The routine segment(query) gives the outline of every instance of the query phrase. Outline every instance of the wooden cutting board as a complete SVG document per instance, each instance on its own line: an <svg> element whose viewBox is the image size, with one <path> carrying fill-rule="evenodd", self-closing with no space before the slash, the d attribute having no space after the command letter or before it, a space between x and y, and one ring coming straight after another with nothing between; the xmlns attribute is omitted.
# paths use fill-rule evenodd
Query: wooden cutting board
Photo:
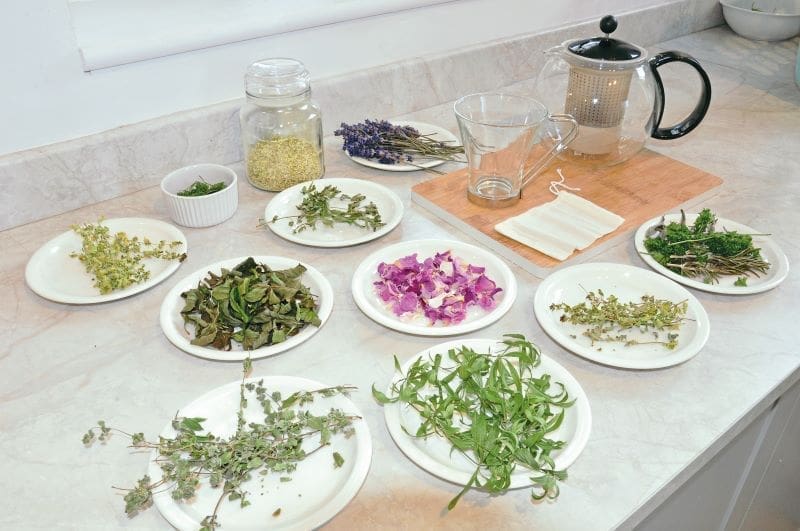
<svg viewBox="0 0 800 531"><path fill-rule="evenodd" d="M671 212L693 200L697 200L722 183L722 178L649 150L643 150L634 157L622 164L598 170L589 170L577 164L563 161L554 162L525 188L520 202L510 207L495 209L477 206L467 199L467 170L463 169L421 183L412 187L412 200L462 230L502 256L514 262L535 275L545 276L552 267L576 262L600 251L621 236L631 233L647 220L667 212ZM499 233L493 227L498 223L556 198L549 190L549 182L560 180L556 168L560 168L569 186L581 190L573 192L625 218L625 222L615 231L599 239L587 249L575 252L563 263Z"/></svg>

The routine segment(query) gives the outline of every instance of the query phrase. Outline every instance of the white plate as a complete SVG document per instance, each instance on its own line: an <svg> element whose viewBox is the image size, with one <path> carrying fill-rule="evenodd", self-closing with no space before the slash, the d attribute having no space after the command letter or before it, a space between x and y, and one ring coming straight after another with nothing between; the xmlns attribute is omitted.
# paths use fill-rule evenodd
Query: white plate
<svg viewBox="0 0 800 531"><path fill-rule="evenodd" d="M302 202L302 188L311 183L300 183L281 192L270 201L265 210L264 219L268 227L277 235L287 240L304 245L319 247L343 247L359 244L376 239L388 233L398 225L403 215L404 207L399 197L386 187L364 180L344 178L327 178L323 180L314 181L319 189L329 185L336 186L341 192L351 196L361 192L366 198L362 203L365 207L370 201L375 204L385 225L375 231L342 223L335 224L332 228L318 223L315 230L307 229L299 233L293 233L288 219L280 219L274 223L269 222L275 216L281 217L299 215L299 210L294 207ZM331 202L334 207L346 208L348 202L337 200Z"/></svg>
<svg viewBox="0 0 800 531"><path fill-rule="evenodd" d="M786 279L789 269L788 258L770 236L753 236L753 243L755 247L760 248L762 256L771 266L764 275L757 277L753 275L747 276L747 286L734 286L737 276L725 276L720 278L718 283L710 284L674 273L654 260L648 253L644 246L647 230L661 222L661 215L644 223L637 231L634 238L636 249L642 259L652 268L659 273L677 282L696 289L714 293L739 295L760 293L774 288ZM716 229L720 231L724 229L745 234L764 234L759 231L733 221L722 218L717 218ZM669 214L664 216L666 224L680 221L680 214ZM693 224L697 214L687 214L687 224Z"/></svg>
<svg viewBox="0 0 800 531"><path fill-rule="evenodd" d="M710 324L708 317L700 302L687 290L670 280L648 270L628 265L608 263L589 263L564 268L549 275L538 287L534 300L534 311L538 321L547 334L564 348L588 359L610 366L635 369L652 369L666 367L681 363L696 355L708 340ZM602 342L592 346L590 339L582 335L587 327L558 321L564 312L550 310L549 305L564 303L574 305L584 301L587 293L600 289L607 295L616 295L621 302L639 301L643 295L650 295L676 303L686 300L688 304L685 321L680 327L677 347L672 351L658 344L643 344L627 346L621 343Z"/></svg>
<svg viewBox="0 0 800 531"><path fill-rule="evenodd" d="M372 168L389 171L406 172L432 168L448 162L440 159L417 158L413 161L415 165L396 163L398 164L386 164L378 162L376 160L364 158L356 156L351 156L345 149L345 152L350 159L359 164ZM460 145L459 139L449 131L441 127L426 123L412 121L392 120L391 124L401 126L411 126L424 135L433 135L431 139L447 143L454 146Z"/></svg>
<svg viewBox="0 0 800 531"><path fill-rule="evenodd" d="M80 252L82 248L82 239L78 234L71 230L47 242L32 255L26 267L25 278L29 288L42 297L56 302L72 304L93 304L116 300L134 295L150 288L163 281L178 269L180 262L176 260L147 259L142 262L150 273L150 279L107 294L100 294L98 289L93 286L93 278L78 258L69 257L72 252ZM115 218L103 220L102 225L109 227L111 233L124 232L130 237L136 236L149 238L153 243L162 240L167 242L180 241L181 245L174 250L183 253L187 252L187 242L183 233L172 225L158 220L143 218Z"/></svg>
<svg viewBox="0 0 800 531"><path fill-rule="evenodd" d="M361 413L351 400L342 395L328 398L316 397L314 402L302 407L318 415L327 413L332 407L363 419L354 421L355 435L347 439L340 435L333 435L330 446L319 450L299 463L296 470L289 474L271 473L265 476L256 475L245 486L251 506L240 508L238 501L223 500L218 511L218 520L227 531L262 529L311 529L322 525L343 509L358 492L369 470L372 448L368 427ZM210 391L181 409L179 416L204 418L203 427L214 435L228 437L235 433L240 394L240 380ZM211 514L221 492L221 488L211 488L204 477L195 497L191 502L177 502L171 496L171 489L161 491L153 495L155 506L169 522L178 529L196 531L204 517ZM262 379L269 392L280 391L285 397L296 391L320 389L328 386L311 380L285 376L269 376ZM250 407L244 411L247 422L263 422L263 414L259 415L259 406L255 400L250 400ZM154 482L162 478L161 468L153 462L156 453L152 453L148 473ZM332 454L336 450L344 459L343 467L334 469ZM172 438L175 434L169 422L160 435ZM293 478L288 482L279 482L283 474ZM271 515L279 508L282 512L276 517ZM257 381L261 378L251 378L247 381ZM312 446L317 441L308 441Z"/></svg>
<svg viewBox="0 0 800 531"><path fill-rule="evenodd" d="M394 403L384 405L385 418L389 432L397 445L408 458L425 470L443 479L462 485L467 484L475 469L475 464L458 451L451 451L451 445L446 439L439 437L416 438L407 434L403 428L414 434L419 424L419 414L405 404ZM562 365L542 354L541 363L535 370L536 376L545 373L552 375L552 382L562 382L575 404L566 409L564 419L560 427L548 435L550 439L567 441L565 447L552 453L557 471L565 469L575 461L587 443L591 429L591 411L587 396L578 382ZM469 339L452 341L435 346L414 356L403 365L404 374L418 358L439 353L443 354L442 364L446 367L449 360L446 355L448 349L466 346L478 352L496 352L502 349L502 343L492 339ZM512 475L510 488L530 487L532 471L520 465ZM396 382L402 377L396 373L392 383Z"/></svg>
<svg viewBox="0 0 800 531"><path fill-rule="evenodd" d="M476 246L457 241L443 240L415 240L395 244L380 250L365 258L355 271L352 281L352 291L356 304L367 316L382 325L401 332L426 336L444 336L462 334L485 327L501 318L511 307L517 294L517 282L510 268L494 254ZM496 307L488 312L474 305L468 309L466 318L458 324L446 325L440 322L431 325L426 317L420 314L396 316L391 309L374 290L373 282L379 280L377 269L381 262L389 263L406 256L417 253L418 261L449 250L455 256L473 265L485 267L485 275L504 290L495 295Z"/></svg>
<svg viewBox="0 0 800 531"><path fill-rule="evenodd" d="M166 336L174 345L188 353L207 359L228 361L235 360L243 360L249 356L253 359L257 359L273 355L290 349L309 339L324 325L330 315L333 305L333 293L330 283L318 270L298 260L283 257L267 256L252 256L256 262L265 264L275 270L288 269L301 264L307 269L300 279L317 298L319 306L317 312L321 322L320 326L307 325L297 334L280 343L248 351L242 349L241 344L233 342L230 352L210 347L192 345L190 341L194 338L193 330L187 332L180 312L184 305L181 293L197 287L199 282L211 272L219 274L222 268L231 269L245 260L246 256L219 262L203 267L183 279L170 290L161 306L160 317L160 324Z"/></svg>

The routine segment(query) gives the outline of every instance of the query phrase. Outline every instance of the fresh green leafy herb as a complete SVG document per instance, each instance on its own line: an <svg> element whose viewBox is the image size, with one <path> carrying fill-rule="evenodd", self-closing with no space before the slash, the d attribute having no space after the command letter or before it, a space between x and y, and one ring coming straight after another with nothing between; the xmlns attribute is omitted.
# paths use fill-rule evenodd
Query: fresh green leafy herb
<svg viewBox="0 0 800 531"><path fill-rule="evenodd" d="M387 395L372 387L373 397L381 404L401 402L413 408L419 415L421 425L409 436L422 438L436 436L445 438L452 446L452 451L460 452L475 464L475 471L461 492L449 502L448 510L453 509L463 494L473 487L480 487L492 493L504 492L509 488L512 475L519 465L532 471L533 499L556 498L559 492L558 482L567 478L567 471L555 469L552 453L564 447L566 443L547 437L561 425L567 408L573 405L563 383L551 381L549 374L536 374L535 369L541 362L540 350L522 335L509 333L503 340L504 348L498 352L478 352L465 346L448 350L446 357L440 353L417 359L403 375L395 356L395 368L402 377L392 383Z"/></svg>
<svg viewBox="0 0 800 531"><path fill-rule="evenodd" d="M560 318L561 322L590 326L582 334L590 338L593 346L597 342L620 342L628 346L638 344L661 344L668 349L675 349L678 344L678 331L684 319L688 306L687 300L676 303L647 295L641 296L641 302L621 303L615 295L606 296L599 288L596 292L589 292L586 297L586 301L572 306L565 303L551 304L549 308L553 311L560 310L564 312ZM629 336L631 332L652 334L651 338L645 339ZM661 335L666 331L666 337Z"/></svg>
<svg viewBox="0 0 800 531"><path fill-rule="evenodd" d="M344 194L336 187L332 185L326 185L320 190L316 189L316 184L312 183L302 188L302 202L295 206L301 213L297 215L281 217L275 216L267 222L274 223L282 219L290 219L289 224L293 233L299 233L308 229L316 230L317 222L329 228L338 223L343 223L374 231L385 225L376 205L372 202L363 207L362 204L366 198L362 193L351 196ZM347 202L346 208L339 208L331 205L331 201L336 199Z"/></svg>
<svg viewBox="0 0 800 531"><path fill-rule="evenodd" d="M182 262L187 254L174 251L183 244L177 240L169 243L163 240L154 245L148 238L130 237L124 232L118 232L112 236L108 227L102 224L102 219L96 224L89 223L71 226L72 230L82 238L82 247L80 252L71 252L70 257L77 258L82 262L87 272L94 276L93 285L104 295L150 279L150 272L142 262L146 259L178 260Z"/></svg>
<svg viewBox="0 0 800 531"><path fill-rule="evenodd" d="M734 283L734 286L741 287L746 287L747 285L747 278L746 276L742 276L737 278Z"/></svg>
<svg viewBox="0 0 800 531"><path fill-rule="evenodd" d="M105 442L113 431L131 438L134 448L155 450L155 459L162 471L162 479L155 481L145 474L124 496L126 514L133 516L152 505L153 492L169 489L174 500L187 502L192 500L205 479L211 488L220 489L220 495L212 513L201 521L201 531L212 531L221 526L217 514L223 500L237 501L242 509L250 504L247 482L256 475L281 474L281 481L295 470L300 462L310 455L329 444L333 437L339 435L349 439L355 432L352 422L359 417L348 415L339 409L331 408L327 414L315 415L298 407L313 402L316 397L329 397L348 394L354 387L345 385L295 393L283 399L278 392L270 392L263 385L263 380L245 380L249 369L245 366L240 387L240 402L237 414L237 431L229 438L219 437L205 431L202 425L205 419L176 416L171 425L176 434L172 437L160 437L151 443L141 434L130 434L107 426L102 420L83 437L84 444L91 444L95 439L95 431L99 432L97 439ZM263 422L245 422L245 411L248 406L248 399L254 399L253 404L263 416ZM317 441L315 448L305 451L303 441ZM281 513L278 508L272 515L276 517Z"/></svg>
<svg viewBox="0 0 800 531"><path fill-rule="evenodd" d="M212 184L210 184L201 178L199 180L194 182L187 188L177 193L178 196L191 197L196 197L208 195L221 191L226 187L226 183L222 181Z"/></svg>
<svg viewBox="0 0 800 531"><path fill-rule="evenodd" d="M657 262L675 273L692 278L702 278L705 283L717 283L721 276L730 275L744 276L765 274L771 265L763 259L758 248L753 247L752 234L743 234L733 231L724 231L720 232L715 230L716 218L709 209L704 209L698 215L693 225L687 225L683 211L681 222L661 223L648 230L644 244L647 251Z"/></svg>
<svg viewBox="0 0 800 531"><path fill-rule="evenodd" d="M182 293L185 303L181 313L185 323L194 326L194 337L191 344L230 350L232 341L240 343L245 351L282 342L294 335L308 325L319 326L321 322L316 312L317 303L309 288L300 281L306 269L300 264L287 270L273 270L266 265L257 263L251 256L231 270L223 269L219 275L209 272L208 276L199 282L198 287Z"/></svg>
<svg viewBox="0 0 800 531"><path fill-rule="evenodd" d="M333 452L334 469L335 468L339 468L343 465L345 461L341 454L337 452Z"/></svg>

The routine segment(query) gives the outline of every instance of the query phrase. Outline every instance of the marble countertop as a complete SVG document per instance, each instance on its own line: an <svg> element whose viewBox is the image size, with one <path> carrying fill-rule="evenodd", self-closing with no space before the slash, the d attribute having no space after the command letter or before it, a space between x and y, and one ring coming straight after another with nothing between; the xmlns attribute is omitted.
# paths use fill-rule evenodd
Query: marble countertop
<svg viewBox="0 0 800 531"><path fill-rule="evenodd" d="M254 362L254 375L298 375L330 383L351 383L360 388L351 398L365 414L373 439L374 451L370 472L357 497L325 527L329 529L493 529L589 529L629 527L642 519L800 377L800 334L796 325L800 281L795 271L800 261L800 91L792 82L797 39L781 43L757 43L738 38L723 26L661 44L657 49L680 49L695 55L707 69L714 87L714 99L705 122L691 135L671 142L652 142L650 148L724 178L720 191L702 204L728 218L772 234L795 268L781 286L763 294L736 297L694 292L711 317L711 337L698 356L679 366L655 371L618 370L587 361L560 348L542 331L532 313L533 296L541 280L512 265L519 284L519 295L511 311L495 324L462 337L497 337L508 332L523 332L578 379L589 397L593 415L592 434L585 450L571 468L557 501L532 504L527 488L497 496L471 490L449 515L444 507L460 488L434 477L411 463L394 444L383 422L383 412L368 393L372 383L385 387L393 371L392 353L402 361L441 341L387 330L359 312L350 294L351 273L365 256L386 245L419 238L471 239L410 201L410 186L429 178L426 173L386 173L357 166L342 155L338 138L326 138L327 176L369 179L393 189L402 199L407 211L399 227L380 240L345 249L314 249L284 241L257 224L271 196L240 180L240 207L232 219L212 229L183 229L189 241L189 257L174 276L137 296L100 305L68 306L41 299L24 284L24 268L33 251L74 224L104 217L138 216L169 220L157 186L0 233L0 289L11 299L0 307L0 329L7 340L0 354L0 450L2 461L0 527L8 529L166 529L170 527L154 508L129 520L120 495L111 486L130 485L146 471L147 455L129 453L120 437L103 447L83 448L80 437L98 419L155 436L178 409L204 392L237 379L240 365L198 359L173 347L159 328L158 313L163 297L179 279L206 264L246 254L288 255L313 265L331 281L335 299L332 317L312 339L287 352ZM606 250L596 260L644 266L629 239ZM449 104L414 113L413 117L456 130ZM511 90L524 90L528 82L522 81Z"/></svg>

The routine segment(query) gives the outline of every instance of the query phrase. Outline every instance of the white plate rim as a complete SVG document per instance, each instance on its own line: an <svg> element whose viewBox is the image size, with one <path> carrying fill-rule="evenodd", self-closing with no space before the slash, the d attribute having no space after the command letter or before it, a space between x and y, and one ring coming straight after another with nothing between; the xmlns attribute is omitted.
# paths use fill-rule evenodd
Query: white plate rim
<svg viewBox="0 0 800 531"><path fill-rule="evenodd" d="M423 159L415 166L407 164L386 164L362 157L352 156L345 150L344 151L347 157L358 164L375 169L398 172L405 172L416 171L433 168L443 164L448 161L437 159ZM441 142L452 142L456 145L460 145L459 139L453 134L445 128L432 124L423 122L402 120L388 120L392 125L413 127L423 134L434 134L441 135Z"/></svg>
<svg viewBox="0 0 800 531"><path fill-rule="evenodd" d="M554 458L557 470L565 470L575 462L586 446L591 432L592 420L591 409L587 395L578 381L564 366L545 354L540 349L541 363L536 370L543 372L553 371L558 372L558 378L553 378L563 383L575 401L574 405L565 411L577 410L578 418L576 431L572 439ZM412 443L416 439L403 432L400 410L402 405L396 402L384 405L384 416L388 431L399 448L409 459L424 470L447 481L462 485L468 484L471 474L443 466ZM465 346L481 351L500 344L503 340L484 338L453 340L430 347L414 355L401 366L402 370L405 374L411 365L421 357L438 353L445 353L451 348ZM530 479L532 472L525 469L512 475L510 488L514 489L533 486ZM395 371L386 393L390 392L391 385L400 380L400 375Z"/></svg>
<svg viewBox="0 0 800 531"><path fill-rule="evenodd" d="M401 332L415 335L437 337L456 335L474 331L494 323L505 315L513 305L518 291L516 278L510 268L500 258L489 251L480 247L455 240L432 239L399 242L383 248L367 256L359 265L354 272L351 284L351 290L355 301L360 310L371 319L388 328ZM376 312L367 297L377 297L372 290L372 279L379 263L386 261L386 256L391 255L399 258L415 252L423 254L420 249L425 247L436 248L438 253L448 250L458 257L459 249L480 255L482 262L473 264L479 266L486 266L490 265L501 273L501 278L492 278L502 290L503 299L493 309L476 319L463 321L455 325L443 326L425 326L404 322L394 317L390 312Z"/></svg>
<svg viewBox="0 0 800 531"><path fill-rule="evenodd" d="M712 293L730 295L746 295L760 293L773 289L783 282L788 277L789 267L788 258L772 237L768 236L753 236L754 244L762 250L762 256L768 252L778 259L774 261L770 261L771 267L762 278L766 281L754 285L738 286L725 286L718 284L708 284L698 280L680 275L664 267L651 257L644 246L646 231L651 227L661 222L662 216L657 216L643 223L637 230L634 236L635 248L641 259L656 272L679 283L692 288ZM732 230L742 233L758 234L762 233L742 224L732 220L716 216L718 226L726 226ZM673 213L663 215L666 223L680 220L680 214ZM687 222L693 222L697 214L687 214Z"/></svg>
<svg viewBox="0 0 800 531"><path fill-rule="evenodd" d="M162 271L143 282L106 294L100 294L88 296L76 296L54 291L43 285L37 277L40 265L46 259L49 249L68 242L74 238L81 238L71 229L45 242L28 260L25 271L25 277L26 283L31 290L38 295L54 302L77 305L95 304L113 301L133 296L153 287L162 282L174 273L180 267L181 262L177 260L170 260ZM134 235L141 235L126 227L139 227L143 225L157 226L161 230L171 235L172 241L181 241L179 252L188 253L188 242L183 232L172 224L152 218L125 217L104 219L98 222L107 226L113 231L122 231ZM80 244L74 249L80 252Z"/></svg>
<svg viewBox="0 0 800 531"><path fill-rule="evenodd" d="M171 343L183 351L201 358L220 361L241 361L248 357L254 360L274 355L290 349L308 340L322 328L330 316L333 306L333 290L328 280L315 268L299 260L279 256L247 255L213 263L198 269L178 282L165 297L160 310L160 324L164 333ZM231 269L249 257L251 257L257 262L276 268L287 268L299 264L307 268L303 276L308 276L319 288L319 293L311 292L318 297L320 305L317 314L321 321L319 327L307 326L296 335L289 338L284 342L248 351L236 350L225 351L191 344L188 338L174 328L175 316L181 319L179 326L183 326L180 309L183 305L180 293L196 287L199 282L210 271L218 272L223 268Z"/></svg>
<svg viewBox="0 0 800 531"><path fill-rule="evenodd" d="M349 397L342 395L336 395L337 401L342 402L339 406L344 412L361 417L355 424L356 434L351 437L359 451L357 460L350 475L347 479L344 486L336 495L333 500L299 523L293 524L292 528L310 529L319 527L334 517L357 495L367 476L371 463L373 448L369 428L364 415ZM199 523L179 509L182 502L175 502L171 497L169 489L153 495L154 504L165 519L172 525L181 530L192 531L199 528ZM329 386L310 379L292 376L261 376L246 378L245 383L263 380L265 387L269 386L274 389L282 384L301 387L308 390L324 388ZM196 398L178 411L192 408L230 392L238 393L241 380L236 380L211 390ZM150 455L148 466L148 474L156 481L162 477L162 472L155 462L155 449ZM172 436L174 432L169 421L162 430L160 436ZM279 524L275 529L282 529Z"/></svg>
<svg viewBox="0 0 800 531"><path fill-rule="evenodd" d="M582 357L608 366L629 369L658 369L673 366L684 362L697 355L705 345L710 335L710 321L704 308L697 298L686 289L669 279L649 270L626 264L596 262L573 265L559 270L547 276L537 288L534 298L534 313L542 329L556 342L564 348ZM554 317L556 313L549 309L550 302L549 291L555 288L562 278L584 270L589 273L600 270L622 274L626 272L644 277L654 284L674 290L681 294L681 298L687 300L688 306L687 315L694 316L697 326L697 333L685 344L672 351L664 350L664 355L655 360L632 360L610 354L606 351L600 352L591 347L578 344L567 335Z"/></svg>
<svg viewBox="0 0 800 531"><path fill-rule="evenodd" d="M383 195L386 200L391 203L395 213L391 218L384 220L385 225L375 231L366 230L362 236L346 240L316 241L305 238L303 233L293 234L288 226L278 225L269 221L277 212L279 204L283 201L289 201L291 197L297 195L299 201L299 194L303 187L315 181L309 181L295 185L281 192L271 199L264 209L264 222L271 231L280 237L292 242L313 247L334 248L351 246L356 245L380 238L398 226L404 214L404 207L400 197L385 186L367 180L347 178L326 178L320 180L323 185L331 184L338 187L344 193L364 193L366 201L370 201L370 192ZM325 226L318 226L317 231L325 231ZM342 187L354 188L350 190L343 189Z"/></svg>

